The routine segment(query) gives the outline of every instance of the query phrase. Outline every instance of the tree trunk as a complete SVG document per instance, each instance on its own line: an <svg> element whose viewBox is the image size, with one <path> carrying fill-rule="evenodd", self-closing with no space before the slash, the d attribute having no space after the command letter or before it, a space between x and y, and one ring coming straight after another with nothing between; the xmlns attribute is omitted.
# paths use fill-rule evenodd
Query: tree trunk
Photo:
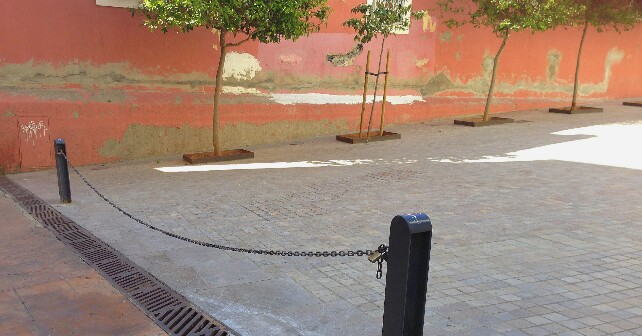
<svg viewBox="0 0 642 336"><path fill-rule="evenodd" d="M499 59L505 47L507 41L510 35L507 31L506 33L505 31L502 43L493 61L493 65L490 85L486 103L482 120L487 122L489 119L489 112L495 86L497 67Z"/></svg>
<svg viewBox="0 0 642 336"><path fill-rule="evenodd" d="M217 156L221 156L221 141L219 121L219 102L220 96L222 89L222 77L224 69L226 52L226 44L225 40L227 31L223 30L219 31L220 37L219 41L220 53L220 57L217 70L215 84L215 86L213 116L212 120L213 124L213 136L212 140L215 154Z"/></svg>
<svg viewBox="0 0 642 336"><path fill-rule="evenodd" d="M573 110L576 108L577 98L579 86L579 77L580 63L583 46L589 23L586 19L584 26L582 35L578 52L576 67L574 80L573 95L572 99L571 110Z"/></svg>

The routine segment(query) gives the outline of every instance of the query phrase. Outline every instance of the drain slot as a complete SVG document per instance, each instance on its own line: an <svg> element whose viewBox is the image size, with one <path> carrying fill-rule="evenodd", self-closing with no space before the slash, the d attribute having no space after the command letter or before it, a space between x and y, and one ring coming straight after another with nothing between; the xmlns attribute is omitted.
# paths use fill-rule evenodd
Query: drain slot
<svg viewBox="0 0 642 336"><path fill-rule="evenodd" d="M164 330L171 335L192 336L226 336L231 335L229 328L198 309L188 302L185 298L168 287L124 256L86 230L69 219L30 192L4 176L0 176L0 188L10 195L18 204L36 219L55 234L59 239L79 253L87 263L93 266L106 279L139 307Z"/></svg>

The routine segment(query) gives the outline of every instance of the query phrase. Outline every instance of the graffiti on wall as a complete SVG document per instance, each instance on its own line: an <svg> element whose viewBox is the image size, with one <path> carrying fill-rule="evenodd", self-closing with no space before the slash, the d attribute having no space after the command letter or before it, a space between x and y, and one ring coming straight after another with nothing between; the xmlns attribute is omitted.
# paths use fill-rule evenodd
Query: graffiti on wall
<svg viewBox="0 0 642 336"><path fill-rule="evenodd" d="M31 141L31 142L34 147L37 138L45 137L48 130L43 120L36 123L35 121L31 121L25 125L20 126L21 131L26 134L27 141Z"/></svg>

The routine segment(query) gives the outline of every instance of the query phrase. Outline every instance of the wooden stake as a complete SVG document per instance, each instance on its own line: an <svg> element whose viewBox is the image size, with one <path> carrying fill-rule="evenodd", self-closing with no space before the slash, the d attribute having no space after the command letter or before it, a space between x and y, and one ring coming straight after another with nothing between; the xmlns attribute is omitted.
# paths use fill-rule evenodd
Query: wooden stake
<svg viewBox="0 0 642 336"><path fill-rule="evenodd" d="M386 105L387 89L388 79L389 69L390 53L390 49L387 50L387 55L385 79L384 83L383 100L381 116L380 129L379 135L383 137L384 129L384 117Z"/></svg>
<svg viewBox="0 0 642 336"><path fill-rule="evenodd" d="M365 109L367 97L367 90L369 78L369 74L370 68L369 70L370 62L370 51L368 51L367 56L367 61L365 71L364 87L363 92L363 97L361 113L359 131L359 138L363 137L362 136L363 124Z"/></svg>

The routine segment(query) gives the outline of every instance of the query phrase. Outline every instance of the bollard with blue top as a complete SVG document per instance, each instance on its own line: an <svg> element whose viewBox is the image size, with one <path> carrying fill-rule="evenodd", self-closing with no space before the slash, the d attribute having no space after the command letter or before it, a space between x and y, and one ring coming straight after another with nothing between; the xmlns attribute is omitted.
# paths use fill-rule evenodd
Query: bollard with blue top
<svg viewBox="0 0 642 336"><path fill-rule="evenodd" d="M392 220L387 255L387 269L382 336L418 336L423 335L423 329L428 277L432 232L432 225L429 217L424 213L397 216Z"/></svg>
<svg viewBox="0 0 642 336"><path fill-rule="evenodd" d="M71 203L71 196L69 176L66 154L66 147L64 139L55 139L54 142L54 150L56 161L57 175L58 179L59 193L61 203Z"/></svg>

